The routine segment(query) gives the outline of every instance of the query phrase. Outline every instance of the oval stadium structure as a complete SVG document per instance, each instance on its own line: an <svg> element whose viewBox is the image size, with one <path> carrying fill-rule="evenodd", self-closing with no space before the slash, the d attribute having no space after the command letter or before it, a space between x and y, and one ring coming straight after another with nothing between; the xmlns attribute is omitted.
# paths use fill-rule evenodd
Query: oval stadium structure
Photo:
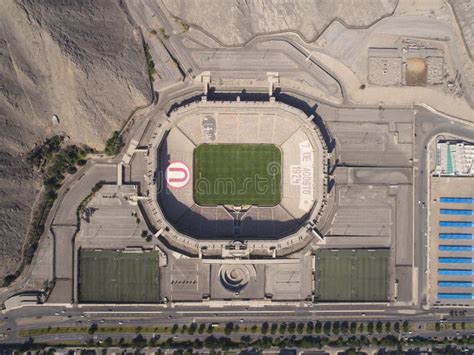
<svg viewBox="0 0 474 355"><path fill-rule="evenodd" d="M327 188L326 166L327 152L318 126L300 110L280 102L218 101L201 100L177 109L170 114L169 123L157 129L153 138L153 148L149 158L149 164L155 172L154 183L149 194L156 221L161 226L169 241L190 248L202 248L204 243L217 241L246 243L250 241L271 242L280 242L285 238L293 236L302 239L301 233L307 233L307 226L318 218Z"/></svg>

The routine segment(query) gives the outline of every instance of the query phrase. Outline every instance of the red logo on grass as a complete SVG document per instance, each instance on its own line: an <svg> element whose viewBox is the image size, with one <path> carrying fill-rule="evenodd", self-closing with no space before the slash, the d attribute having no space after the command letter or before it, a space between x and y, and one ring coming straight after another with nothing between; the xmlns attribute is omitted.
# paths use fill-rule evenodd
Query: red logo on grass
<svg viewBox="0 0 474 355"><path fill-rule="evenodd" d="M188 184L191 179L191 173L189 167L185 163L178 161L170 162L167 168L165 173L165 177L168 187L172 189L180 189L184 187Z"/></svg>

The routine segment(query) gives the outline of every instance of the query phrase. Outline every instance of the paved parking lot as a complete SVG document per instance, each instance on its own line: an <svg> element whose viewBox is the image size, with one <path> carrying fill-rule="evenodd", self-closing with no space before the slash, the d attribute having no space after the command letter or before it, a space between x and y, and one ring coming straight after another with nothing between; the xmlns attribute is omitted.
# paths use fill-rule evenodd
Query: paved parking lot
<svg viewBox="0 0 474 355"><path fill-rule="evenodd" d="M474 219L472 213L474 204L469 202L474 195L473 178L469 177L431 177L430 223L429 244L430 275L429 286L429 301L433 304L474 304L473 296L474 274L473 260L474 254L473 225ZM468 198L468 200L462 200L458 198Z"/></svg>

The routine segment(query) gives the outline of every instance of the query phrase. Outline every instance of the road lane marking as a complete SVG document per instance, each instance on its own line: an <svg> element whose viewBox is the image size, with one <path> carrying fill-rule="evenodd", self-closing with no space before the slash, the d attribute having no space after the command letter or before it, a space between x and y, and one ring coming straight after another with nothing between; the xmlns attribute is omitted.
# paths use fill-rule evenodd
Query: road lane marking
<svg viewBox="0 0 474 355"><path fill-rule="evenodd" d="M164 312L160 311L85 311L82 313L87 314L107 314L105 315L112 314L156 314L160 314Z"/></svg>
<svg viewBox="0 0 474 355"><path fill-rule="evenodd" d="M211 311L177 311L174 313L187 314L228 314L230 313L235 314L235 312L233 311L215 311L209 310ZM266 315L264 314L274 313L279 314L284 313L288 314L289 313L296 313L296 310L278 311L268 311L256 310L254 311L239 311L239 314L259 314Z"/></svg>
<svg viewBox="0 0 474 355"><path fill-rule="evenodd" d="M308 312L313 313L362 313L371 313L382 312L384 311L378 310L311 310Z"/></svg>

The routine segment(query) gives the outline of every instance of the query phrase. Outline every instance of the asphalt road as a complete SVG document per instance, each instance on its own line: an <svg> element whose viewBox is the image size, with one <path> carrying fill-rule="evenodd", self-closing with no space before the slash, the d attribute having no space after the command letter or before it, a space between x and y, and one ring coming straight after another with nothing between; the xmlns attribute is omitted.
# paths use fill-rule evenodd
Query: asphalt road
<svg viewBox="0 0 474 355"><path fill-rule="evenodd" d="M399 321L407 318L422 321L433 321L433 316L426 313L406 314L404 308L398 310L386 307L371 308L363 305L359 306L349 306L342 310L335 306L325 306L324 309L318 308L286 306L276 306L265 308L231 307L221 308L210 308L202 305L192 306L179 305L174 307L167 305L159 306L78 306L65 308L60 306L22 307L3 313L1 318L5 323L0 326L0 333L6 332L9 327L11 333L10 340L14 338L16 331L20 329L53 326L70 326L89 325L93 323L101 324L103 319L105 324L117 325L121 321L124 326L131 325L135 326L150 324L190 324L194 321L224 323L231 321L238 323L242 320L246 323L282 322L318 320L330 319L335 320L345 320L349 319L369 321L379 319Z"/></svg>
<svg viewBox="0 0 474 355"><path fill-rule="evenodd" d="M424 330L424 325L449 316L445 313L435 314L420 311L415 313L410 309L384 306L348 305L343 309L336 305L321 305L310 307L304 305L296 306L278 306L258 308L240 307L212 308L201 305L185 306L181 305L131 306L76 306L72 307L54 306L37 306L17 308L1 314L0 319L0 334L5 333L7 337L0 342L22 342L26 339L18 336L18 331L22 329L44 328L49 326L58 327L89 326L94 323L100 326L130 327L145 326L172 326L173 324L210 323L224 324L231 321L242 326L249 326L265 322L274 323L293 322L350 320L367 322L374 321L400 321L408 320L414 328L414 335L437 336L441 334ZM90 334L51 334L35 340L85 340L90 339ZM457 321L474 321L474 313L470 313ZM120 337L128 334L112 333L113 337ZM449 334L443 331L443 336Z"/></svg>
<svg viewBox="0 0 474 355"><path fill-rule="evenodd" d="M157 22L164 31L168 37L163 39L163 43L167 49L177 61L177 63L183 73L200 73L194 62L188 53L183 47L178 37L173 33L174 29L161 8L155 3L149 3L150 8L142 7L139 1L135 1L133 2L127 2L126 4L136 23L146 28L150 28L151 24L146 21L147 16L145 15L144 11L152 11L152 17L156 17ZM161 52L159 48L153 48L152 50L157 53ZM149 44L152 46L155 44L151 43Z"/></svg>

